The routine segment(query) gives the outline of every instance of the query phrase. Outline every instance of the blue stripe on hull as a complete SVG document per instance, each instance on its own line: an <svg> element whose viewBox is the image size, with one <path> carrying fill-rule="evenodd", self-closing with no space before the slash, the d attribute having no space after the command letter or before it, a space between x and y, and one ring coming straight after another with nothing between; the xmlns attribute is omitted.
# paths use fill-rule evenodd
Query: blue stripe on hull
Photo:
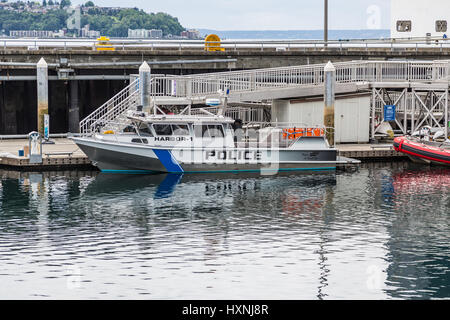
<svg viewBox="0 0 450 320"><path fill-rule="evenodd" d="M155 149L153 149L153 151L160 161L162 163L169 173L183 173L184 171L183 169L177 161L169 150Z"/></svg>

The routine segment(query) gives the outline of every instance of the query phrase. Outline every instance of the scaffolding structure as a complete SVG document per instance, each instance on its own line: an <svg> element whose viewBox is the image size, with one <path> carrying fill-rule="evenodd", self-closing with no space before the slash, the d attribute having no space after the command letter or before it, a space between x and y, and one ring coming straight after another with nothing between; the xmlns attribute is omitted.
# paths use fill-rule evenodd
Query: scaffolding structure
<svg viewBox="0 0 450 320"><path fill-rule="evenodd" d="M371 138L374 139L378 136L380 136L379 131L383 123L388 122L393 128L395 134L402 135L411 134L419 130L424 126L429 126L444 131L448 138L449 132L449 83L438 82L426 84L424 83L377 83L372 85L371 122ZM386 121L383 107L389 105L395 106L395 121Z"/></svg>

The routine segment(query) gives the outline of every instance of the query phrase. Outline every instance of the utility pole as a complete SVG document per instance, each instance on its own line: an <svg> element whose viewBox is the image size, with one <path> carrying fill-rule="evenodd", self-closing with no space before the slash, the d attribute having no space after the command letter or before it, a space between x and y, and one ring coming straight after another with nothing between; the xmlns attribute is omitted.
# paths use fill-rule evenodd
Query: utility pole
<svg viewBox="0 0 450 320"><path fill-rule="evenodd" d="M327 47L328 45L328 0L324 0L324 46Z"/></svg>

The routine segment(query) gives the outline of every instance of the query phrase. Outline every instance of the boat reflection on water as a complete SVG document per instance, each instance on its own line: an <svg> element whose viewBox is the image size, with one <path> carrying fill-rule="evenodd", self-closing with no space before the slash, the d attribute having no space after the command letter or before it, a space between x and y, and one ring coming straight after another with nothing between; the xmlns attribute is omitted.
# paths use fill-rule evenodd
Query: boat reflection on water
<svg viewBox="0 0 450 320"><path fill-rule="evenodd" d="M144 175L122 175L103 173L99 173L89 184L83 194L85 195L92 196L110 194L118 194L116 193L124 194L150 187L156 187L156 190L153 195L153 199L160 199L167 198L171 196L177 184L179 184L184 175L177 174L166 174Z"/></svg>
<svg viewBox="0 0 450 320"><path fill-rule="evenodd" d="M236 198L243 192L254 191L253 200L257 203L272 201L271 207L294 215L306 211L320 212L327 188L323 186L336 186L336 172L322 171L303 173L281 172L275 177L260 175L256 173L219 173L203 175L164 174L144 175L125 175L111 174L94 171L71 171L34 173L30 172L0 171L0 176L3 180L3 185L8 192L30 194L22 199L41 197L50 197L52 203L73 201L87 197L91 199L109 199L115 197L151 199L155 200L184 197L190 200L200 199L204 197L223 197L226 193ZM42 193L47 187L50 191L46 194ZM175 194L180 187L179 193Z"/></svg>
<svg viewBox="0 0 450 320"><path fill-rule="evenodd" d="M419 191L423 193L424 191L429 190L441 189L446 192L450 187L450 169L442 168L433 168L433 170L425 169L422 171L413 171L409 170L397 173L393 175L393 185L397 193L404 194L415 194Z"/></svg>
<svg viewBox="0 0 450 320"><path fill-rule="evenodd" d="M247 190L257 188L255 181L266 181L269 187L276 187L277 179L273 180L268 177L253 173L225 174L220 173L204 175L165 174L145 175L122 175L103 173L98 173L95 177L89 184L83 194L91 196L106 194L126 194L134 191L138 192L148 188L156 188L153 192L153 199L164 199L172 197L178 185L186 184L189 185L195 184L198 188L202 184L202 189L197 189L197 193L204 189L205 195L209 196L220 191L231 190ZM281 172L276 177L288 177L297 176L301 177L302 185L312 187L319 185L336 185L336 173L327 171L319 171L314 173L297 173ZM314 202L317 208L322 198L319 193L314 196L306 194L300 195L290 194L286 194L284 206L289 207L293 205L298 207L299 210L302 205L307 205Z"/></svg>
<svg viewBox="0 0 450 320"><path fill-rule="evenodd" d="M449 297L448 282L448 270L450 270L450 261L448 257L450 250L448 243L448 216L450 205L450 169L437 167L431 168L416 164L411 164L407 169L393 174L391 181L392 185L393 213L391 223L387 228L390 237L387 242L389 266L387 270L386 282L390 285L386 291L390 297L398 299L427 299Z"/></svg>

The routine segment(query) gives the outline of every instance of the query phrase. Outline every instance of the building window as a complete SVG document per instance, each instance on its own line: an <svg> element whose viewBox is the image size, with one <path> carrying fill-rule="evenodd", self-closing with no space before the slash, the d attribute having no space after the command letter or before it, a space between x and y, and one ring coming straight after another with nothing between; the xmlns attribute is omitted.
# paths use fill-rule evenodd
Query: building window
<svg viewBox="0 0 450 320"><path fill-rule="evenodd" d="M412 22L410 21L397 21L397 31L400 32L411 32L412 26Z"/></svg>
<svg viewBox="0 0 450 320"><path fill-rule="evenodd" d="M436 23L436 32L447 32L447 21L445 20L437 20Z"/></svg>

